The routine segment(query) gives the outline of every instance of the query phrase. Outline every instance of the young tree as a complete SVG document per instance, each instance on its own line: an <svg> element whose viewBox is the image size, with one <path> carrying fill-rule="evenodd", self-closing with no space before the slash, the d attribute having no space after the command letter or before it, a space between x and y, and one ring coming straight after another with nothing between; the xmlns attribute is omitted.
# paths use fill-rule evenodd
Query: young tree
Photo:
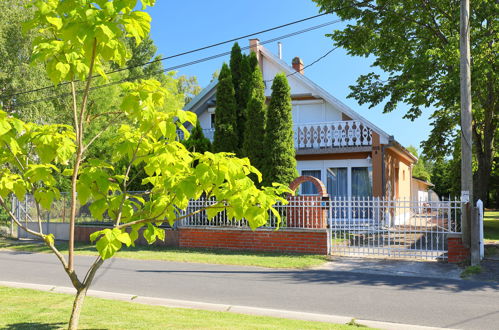
<svg viewBox="0 0 499 330"><path fill-rule="evenodd" d="M267 114L265 91L262 74L258 66L256 66L253 72L250 87L251 92L246 111L248 118L246 122L246 126L242 154L250 159L251 163L258 169L262 171L265 163L265 159L267 151L265 145L265 138Z"/></svg>
<svg viewBox="0 0 499 330"><path fill-rule="evenodd" d="M435 160L443 154L450 155L454 147L454 141L460 137L454 133L460 126L460 81L459 68L460 2L443 0L421 1L412 0L396 1L314 0L324 12L332 12L351 23L329 35L338 45L346 49L349 54L374 58L374 65L387 73L383 75L373 72L360 76L350 95L362 104L366 103L372 107L384 102L384 112L390 112L396 109L399 103L409 104L410 108L404 117L412 119L418 117L426 108L433 107L431 136L423 143L425 155ZM497 2L489 0L476 0L471 7L470 17L471 51L472 62L471 71L473 102L473 147L477 161L475 197L481 199L486 203L494 154L497 153L497 135L499 124L498 98L497 39L499 28L497 21Z"/></svg>
<svg viewBox="0 0 499 330"><path fill-rule="evenodd" d="M215 127L213 147L215 152L227 152L236 153L238 149L237 118L237 106L234 95L234 90L231 73L229 67L224 63L221 70L216 94Z"/></svg>
<svg viewBox="0 0 499 330"><path fill-rule="evenodd" d="M89 135L94 119L88 116L88 103L95 72L105 78L103 67L105 62L110 61L123 65L129 56L124 39L125 35L132 35L138 43L149 33L150 17L146 12L135 10L136 1L87 1L84 7L77 1L61 1L47 0L35 2L36 12L28 27L44 31L43 37L35 41L33 59L46 64L46 73L55 85L67 80L73 93L71 111L74 125L27 123L0 110L0 205L20 228L42 239L58 258L77 292L75 298L69 324L69 329L76 329L84 299L99 267L125 245L133 245L141 229L149 244L164 238L165 232L158 226L167 220L170 224L192 214L180 216L177 210L186 208L190 199L196 199L203 195L216 198L219 203L195 212L205 211L210 219L224 209L230 218L246 218L252 228L266 224L269 209L276 213L272 206L287 189L282 186L258 190L247 175L260 173L245 159L238 159L224 153L219 154L190 152L177 140L176 129L184 129L184 123L195 124L195 115L172 106L171 93L156 80L124 83L119 116L127 119L124 124L107 117L108 124L102 131ZM99 220L105 212L113 221L113 227L96 232L89 237L100 254L83 277L76 273L74 265L74 234L77 199L83 204L89 203L91 215ZM50 209L52 202L61 198L54 176L62 169L63 174L71 179L71 202L68 256L64 256L54 244L54 234L42 232L40 209ZM35 198L39 230L28 229L8 208L6 201L12 193L22 200L29 191ZM112 158L87 158L88 148L102 136L105 129L117 132L108 147L112 150ZM146 175L142 182L151 186L151 190L145 193L151 198L129 193L129 185L136 179L130 175L132 168L143 167ZM74 84L76 79L84 80L85 87L79 98ZM142 0L143 9L154 3L150 0ZM123 171L116 164L127 163Z"/></svg>
<svg viewBox="0 0 499 330"><path fill-rule="evenodd" d="M196 124L191 131L189 138L182 141L185 147L190 151L201 153L204 153L211 150L211 143L209 139L204 136L202 128L199 121L197 121Z"/></svg>
<svg viewBox="0 0 499 330"><path fill-rule="evenodd" d="M263 181L264 184L270 184L274 181L288 186L298 175L296 166L292 112L290 89L285 74L279 73L274 77L270 103L268 107L265 143L265 164L262 165Z"/></svg>

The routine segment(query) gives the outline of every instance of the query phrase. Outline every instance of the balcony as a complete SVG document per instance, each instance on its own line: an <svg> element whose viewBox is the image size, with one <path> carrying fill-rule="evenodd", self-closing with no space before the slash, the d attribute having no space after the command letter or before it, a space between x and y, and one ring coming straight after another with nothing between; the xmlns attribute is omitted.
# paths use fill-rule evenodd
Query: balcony
<svg viewBox="0 0 499 330"><path fill-rule="evenodd" d="M359 121L353 120L351 121L338 121L298 124L294 125L294 140L297 153L319 153L332 151L340 149L351 148L359 152L359 148L368 151L372 143L372 130L364 125ZM203 134L213 143L215 128L203 129ZM183 131L177 130L180 139L184 138Z"/></svg>
<svg viewBox="0 0 499 330"><path fill-rule="evenodd" d="M364 125L359 121L351 120L353 121L340 121L313 123L298 124L294 125L294 130L295 146L297 151L304 150L316 150L342 148L349 148L368 147L372 145L372 130Z"/></svg>
<svg viewBox="0 0 499 330"><path fill-rule="evenodd" d="M215 129L214 128L210 128L208 129L204 129L202 130L205 137L209 139L211 143L212 141L213 143ZM177 132L177 134L180 140L184 140L184 134L182 130L178 129Z"/></svg>

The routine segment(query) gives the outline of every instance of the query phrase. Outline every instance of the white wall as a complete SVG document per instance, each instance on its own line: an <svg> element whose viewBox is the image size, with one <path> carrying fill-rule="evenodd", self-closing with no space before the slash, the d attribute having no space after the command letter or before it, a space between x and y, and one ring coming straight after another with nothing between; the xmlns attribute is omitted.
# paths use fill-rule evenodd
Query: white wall
<svg viewBox="0 0 499 330"><path fill-rule="evenodd" d="M338 121L342 120L342 113L334 108L323 100L306 100L302 101L292 101L293 113L293 121L295 124L306 123L323 122L334 121Z"/></svg>
<svg viewBox="0 0 499 330"><path fill-rule="evenodd" d="M204 129L208 129L211 128L211 113L207 112L209 111L204 111L200 116L199 114L198 119L202 128Z"/></svg>

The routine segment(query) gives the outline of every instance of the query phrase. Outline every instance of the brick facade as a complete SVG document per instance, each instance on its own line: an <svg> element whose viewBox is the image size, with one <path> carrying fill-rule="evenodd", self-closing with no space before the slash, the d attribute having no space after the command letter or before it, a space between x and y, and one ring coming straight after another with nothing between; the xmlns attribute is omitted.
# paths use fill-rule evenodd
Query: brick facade
<svg viewBox="0 0 499 330"><path fill-rule="evenodd" d="M94 232L101 230L112 227L98 226L83 226L75 225L75 242L82 242L86 243L90 242L89 237ZM158 240L152 245L163 246L179 247L178 236L178 231L171 229L165 229L165 241ZM143 230L142 228L139 232L139 237L135 244L138 245L149 245L142 234Z"/></svg>
<svg viewBox="0 0 499 330"><path fill-rule="evenodd" d="M470 257L470 250L464 246L461 235L449 236L447 240L448 244L448 263L461 263L467 261Z"/></svg>
<svg viewBox="0 0 499 330"><path fill-rule="evenodd" d="M245 250L256 251L279 252L301 253L318 254L327 254L327 230L304 230L282 229L277 231L271 230L260 230L252 231L248 229L232 229L226 228L222 229L209 227L200 229L190 228L183 228L179 229L179 243L180 247L189 248L218 248L232 250Z"/></svg>

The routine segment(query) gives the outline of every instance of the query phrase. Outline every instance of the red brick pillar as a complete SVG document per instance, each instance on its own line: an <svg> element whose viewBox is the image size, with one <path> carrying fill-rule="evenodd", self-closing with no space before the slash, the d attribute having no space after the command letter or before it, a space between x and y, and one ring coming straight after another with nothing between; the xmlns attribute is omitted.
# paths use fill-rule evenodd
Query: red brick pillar
<svg viewBox="0 0 499 330"><path fill-rule="evenodd" d="M450 234L447 239L448 247L448 263L461 263L467 261L470 257L470 249L465 247L463 243L461 234Z"/></svg>
<svg viewBox="0 0 499 330"><path fill-rule="evenodd" d="M311 182L316 188L318 192L318 196L288 196L289 206L287 216L287 227L312 228L327 228L327 209L322 206L322 201L328 197L326 188L322 181L312 176L300 176L293 181L290 185L290 189L294 191L304 182Z"/></svg>

